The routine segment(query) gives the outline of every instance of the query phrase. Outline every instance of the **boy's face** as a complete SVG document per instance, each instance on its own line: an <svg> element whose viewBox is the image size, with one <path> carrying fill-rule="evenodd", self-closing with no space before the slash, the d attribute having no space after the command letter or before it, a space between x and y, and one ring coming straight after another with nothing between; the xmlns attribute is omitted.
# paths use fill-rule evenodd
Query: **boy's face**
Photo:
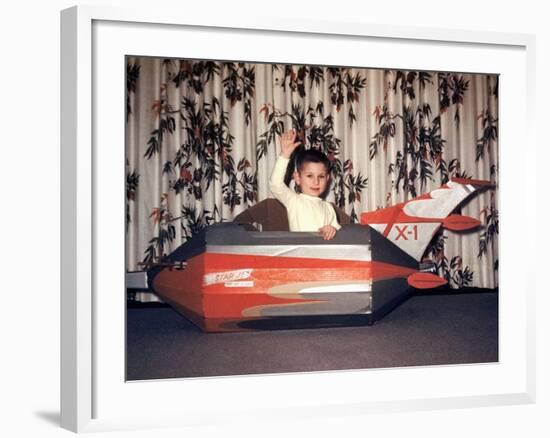
<svg viewBox="0 0 550 438"><path fill-rule="evenodd" d="M299 171L294 172L293 176L295 184L300 187L301 192L308 195L318 197L324 193L328 183L330 175L327 173L327 169L323 163L309 162L304 163Z"/></svg>

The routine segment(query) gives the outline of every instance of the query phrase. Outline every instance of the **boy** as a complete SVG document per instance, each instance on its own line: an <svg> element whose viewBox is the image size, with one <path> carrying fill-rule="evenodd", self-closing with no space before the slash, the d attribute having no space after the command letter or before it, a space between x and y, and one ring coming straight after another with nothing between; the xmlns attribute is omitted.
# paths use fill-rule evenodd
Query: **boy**
<svg viewBox="0 0 550 438"><path fill-rule="evenodd" d="M274 196L286 207L287 211L290 231L319 231L324 239L328 240L332 239L341 227L338 223L335 211L331 204L323 200L330 178L329 168L330 164L327 155L316 149L300 149L295 151L299 144L296 140L296 132L293 130L283 133L280 137L281 152L276 162L270 181L270 188ZM289 165L294 166L293 179L300 193L293 192L284 182L284 178L292 153L295 152L295 161Z"/></svg>

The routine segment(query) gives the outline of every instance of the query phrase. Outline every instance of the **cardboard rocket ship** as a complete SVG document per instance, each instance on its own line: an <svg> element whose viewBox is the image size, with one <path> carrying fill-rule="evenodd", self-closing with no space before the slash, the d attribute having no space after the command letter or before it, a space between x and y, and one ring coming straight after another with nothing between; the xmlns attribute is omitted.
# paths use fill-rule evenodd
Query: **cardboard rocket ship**
<svg viewBox="0 0 550 438"><path fill-rule="evenodd" d="M480 225L476 219L450 213L479 187L488 184L482 181L455 179L435 190L403 203L361 215L361 224L344 225L333 240L325 241L316 233L273 231L250 231L235 223L222 223L207 227L178 248L159 265L147 270L147 282L150 289L206 332L359 325L369 325L380 319L417 289L433 288L445 284L446 280L436 275L432 266L422 266L420 262L433 236L442 226L452 230L468 230Z"/></svg>

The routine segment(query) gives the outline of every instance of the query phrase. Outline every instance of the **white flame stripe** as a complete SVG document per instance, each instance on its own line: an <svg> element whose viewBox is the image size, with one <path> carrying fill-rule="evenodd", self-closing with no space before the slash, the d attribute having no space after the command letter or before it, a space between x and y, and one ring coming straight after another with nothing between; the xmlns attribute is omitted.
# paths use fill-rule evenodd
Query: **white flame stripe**
<svg viewBox="0 0 550 438"><path fill-rule="evenodd" d="M403 212L412 217L416 217L442 219L446 217L455 209L457 205L461 203L475 188L469 185L465 185L449 182L447 188L442 188L431 191L429 198L413 199L405 203L403 207Z"/></svg>
<svg viewBox="0 0 550 438"><path fill-rule="evenodd" d="M303 288L298 291L301 294L331 293L342 293L363 292L372 291L372 282L364 282L362 283L345 284L341 284L322 286L318 286Z"/></svg>
<svg viewBox="0 0 550 438"><path fill-rule="evenodd" d="M331 259L338 260L371 261L371 252L370 245L366 244L358 245L321 245L318 244L314 245L207 245L206 251L210 253L229 254L260 256L272 256L302 258Z"/></svg>

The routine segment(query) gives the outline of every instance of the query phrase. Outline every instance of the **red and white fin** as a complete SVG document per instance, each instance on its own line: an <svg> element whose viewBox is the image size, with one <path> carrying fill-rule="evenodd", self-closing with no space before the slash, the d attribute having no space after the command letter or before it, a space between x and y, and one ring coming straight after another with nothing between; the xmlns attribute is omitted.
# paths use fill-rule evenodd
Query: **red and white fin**
<svg viewBox="0 0 550 438"><path fill-rule="evenodd" d="M447 218L456 207L479 187L491 185L491 182L465 179L454 179L437 189L408 201L383 209L361 214L361 224L369 225L380 233L416 260L420 261L428 245L440 226L455 230L462 230L471 229L479 225L477 219L456 215Z"/></svg>

